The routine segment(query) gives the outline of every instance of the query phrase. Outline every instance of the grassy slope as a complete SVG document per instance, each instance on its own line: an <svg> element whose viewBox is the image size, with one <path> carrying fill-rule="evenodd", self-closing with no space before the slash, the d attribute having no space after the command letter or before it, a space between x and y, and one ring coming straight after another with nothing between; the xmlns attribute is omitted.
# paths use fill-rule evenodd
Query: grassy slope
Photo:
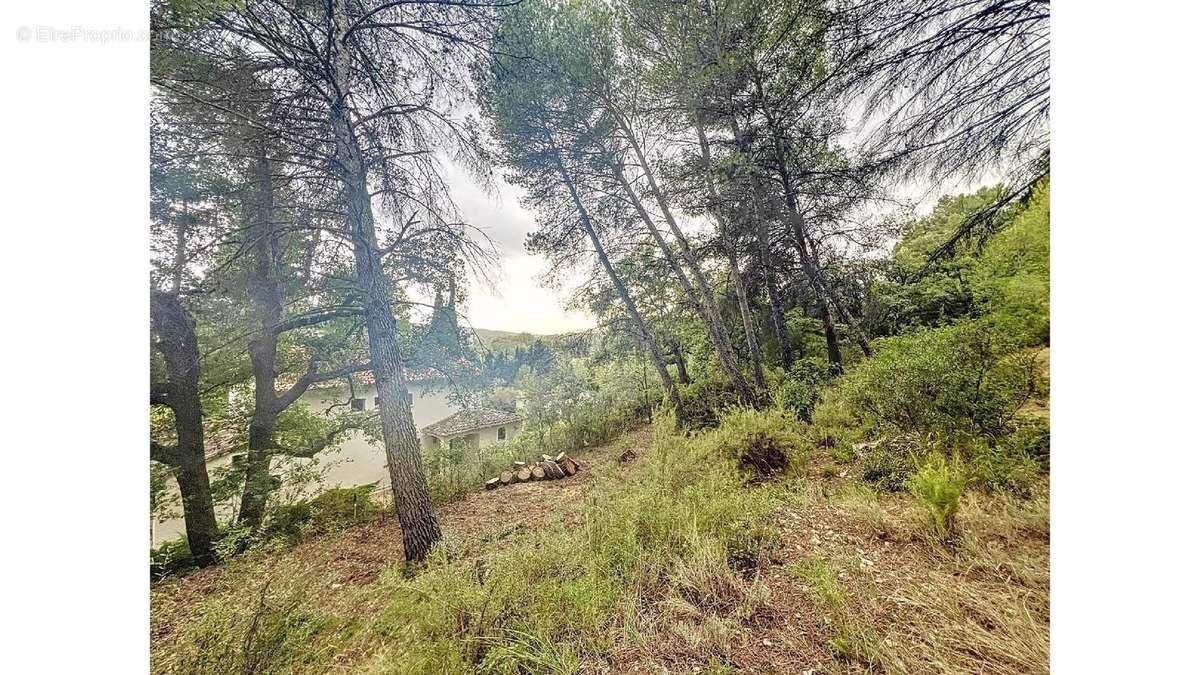
<svg viewBox="0 0 1200 675"><path fill-rule="evenodd" d="M585 471L570 481L528 484L473 496L440 512L449 543L446 554L418 573L399 567L398 532L390 520L306 540L291 550L247 556L224 566L158 584L152 591L152 668L154 672L455 672L454 662L487 656L481 667L503 672L646 672L867 672L1027 673L1048 671L1049 524L1047 486L1039 484L1031 501L967 496L961 515L963 535L953 550L925 538L920 510L906 495L876 495L842 476L800 472L781 482L754 487L732 487L685 455L697 442L655 450L645 429L588 454ZM737 576L709 543L763 526L775 534L762 561ZM762 522L722 523L743 513L762 513ZM628 447L639 453L635 461L619 466L615 458ZM826 458L814 457L808 467L826 465Z"/></svg>

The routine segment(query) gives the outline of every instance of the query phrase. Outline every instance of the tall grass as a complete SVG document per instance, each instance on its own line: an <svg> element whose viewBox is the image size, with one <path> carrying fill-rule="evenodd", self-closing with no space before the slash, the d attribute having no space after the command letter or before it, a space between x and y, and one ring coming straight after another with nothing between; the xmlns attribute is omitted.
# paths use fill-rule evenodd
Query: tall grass
<svg viewBox="0 0 1200 675"><path fill-rule="evenodd" d="M747 443L737 429L761 429L764 425L744 411L725 429L691 436L676 433L672 419L660 419L653 429L651 447L639 453L636 469L601 479L584 504L579 524L571 528L559 523L506 540L504 548L483 557L464 557L464 552L440 547L422 567L391 567L363 593L363 601L378 609L364 626L350 615L331 615L280 599L259 607L253 602L218 601L205 605L186 637L188 664L204 664L210 673L242 673L249 660L231 646L245 643L257 612L269 611L271 630L248 639L271 657L254 660L256 673L321 672L349 658L357 670L374 673L577 673L581 663L605 658L620 650L656 652L668 643L682 657L699 663L728 661L735 643L770 598L761 573L779 547L780 535L770 516L778 504L778 491L749 484L733 449ZM784 429L773 443L795 429Z"/></svg>

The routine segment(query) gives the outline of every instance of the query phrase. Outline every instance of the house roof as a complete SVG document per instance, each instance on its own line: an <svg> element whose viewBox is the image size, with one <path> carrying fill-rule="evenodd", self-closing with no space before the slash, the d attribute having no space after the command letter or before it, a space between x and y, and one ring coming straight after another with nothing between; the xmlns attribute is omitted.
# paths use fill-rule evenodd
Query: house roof
<svg viewBox="0 0 1200 675"><path fill-rule="evenodd" d="M432 368L410 369L405 367L404 374L406 383L425 383L443 381L447 379L440 371ZM331 389L339 389L346 386L345 378L334 379L315 383L309 388L314 390ZM350 374L357 386L374 386L374 375L371 370ZM289 387L298 379L298 375L294 374L282 375L278 378L278 386Z"/></svg>
<svg viewBox="0 0 1200 675"><path fill-rule="evenodd" d="M442 437L453 436L481 429L516 423L523 421L522 417L514 413L500 410L483 408L461 410L447 417L424 427L421 431L427 435Z"/></svg>

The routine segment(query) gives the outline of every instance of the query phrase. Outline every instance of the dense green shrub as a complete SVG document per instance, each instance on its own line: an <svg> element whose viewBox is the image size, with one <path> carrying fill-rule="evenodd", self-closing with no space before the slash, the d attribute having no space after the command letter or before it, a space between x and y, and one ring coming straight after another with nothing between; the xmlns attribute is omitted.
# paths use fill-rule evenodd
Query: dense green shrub
<svg viewBox="0 0 1200 675"><path fill-rule="evenodd" d="M1021 450L1004 444L992 445L981 441L973 444L967 468L968 480L972 485L990 492L1001 491L1020 497L1028 497L1041 469L1037 461Z"/></svg>
<svg viewBox="0 0 1200 675"><path fill-rule="evenodd" d="M1051 439L1049 419L1044 417L1036 417L1019 419L1013 432L1001 440L1002 445L1011 453L1019 453L1037 462L1042 470L1048 471L1050 467L1050 447Z"/></svg>
<svg viewBox="0 0 1200 675"><path fill-rule="evenodd" d="M720 426L708 434L705 439L723 456L733 459L743 471L747 472L752 480L760 480L772 477L786 470L794 460L803 459L803 451L808 442L801 434L797 423L779 407L763 410L737 407L729 409L722 417Z"/></svg>
<svg viewBox="0 0 1200 675"><path fill-rule="evenodd" d="M879 341L876 355L851 369L820 404L814 418L823 425L853 428L859 434L905 432L949 438L979 436L997 439L1012 428L1015 413L1035 392L1039 378L1033 356L1017 350L1019 346L1009 335L982 319L936 329L923 330Z"/></svg>
<svg viewBox="0 0 1200 675"><path fill-rule="evenodd" d="M381 506L371 499L371 493L377 485L372 483L353 487L340 487L328 489L312 498L274 506L269 512L262 533L262 538L269 539L282 537L294 539L308 533L330 532L367 521L381 510Z"/></svg>
<svg viewBox="0 0 1200 675"><path fill-rule="evenodd" d="M863 481L874 485L880 489L893 492L899 492L904 490L914 470L913 462L906 456L892 451L885 447L875 447L863 452L860 456L860 476Z"/></svg>
<svg viewBox="0 0 1200 675"><path fill-rule="evenodd" d="M737 395L727 381L715 375L715 377L698 379L686 384L677 385L683 408L678 415L685 426L691 429L709 429L718 426L723 411L739 404Z"/></svg>
<svg viewBox="0 0 1200 675"><path fill-rule="evenodd" d="M773 399L776 403L794 414L797 418L807 422L812 421L812 414L823 390L833 377L829 363L823 358L811 357L796 361L788 372L775 368L767 370L768 382Z"/></svg>

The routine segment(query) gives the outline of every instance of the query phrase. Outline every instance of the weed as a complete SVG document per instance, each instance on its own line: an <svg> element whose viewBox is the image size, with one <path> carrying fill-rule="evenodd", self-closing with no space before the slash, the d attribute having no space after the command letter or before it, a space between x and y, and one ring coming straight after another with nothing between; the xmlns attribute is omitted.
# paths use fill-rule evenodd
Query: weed
<svg viewBox="0 0 1200 675"><path fill-rule="evenodd" d="M956 467L939 454L933 454L909 481L910 491L925 510L934 536L942 540L948 540L956 531L955 516L958 510L962 487L962 480Z"/></svg>

